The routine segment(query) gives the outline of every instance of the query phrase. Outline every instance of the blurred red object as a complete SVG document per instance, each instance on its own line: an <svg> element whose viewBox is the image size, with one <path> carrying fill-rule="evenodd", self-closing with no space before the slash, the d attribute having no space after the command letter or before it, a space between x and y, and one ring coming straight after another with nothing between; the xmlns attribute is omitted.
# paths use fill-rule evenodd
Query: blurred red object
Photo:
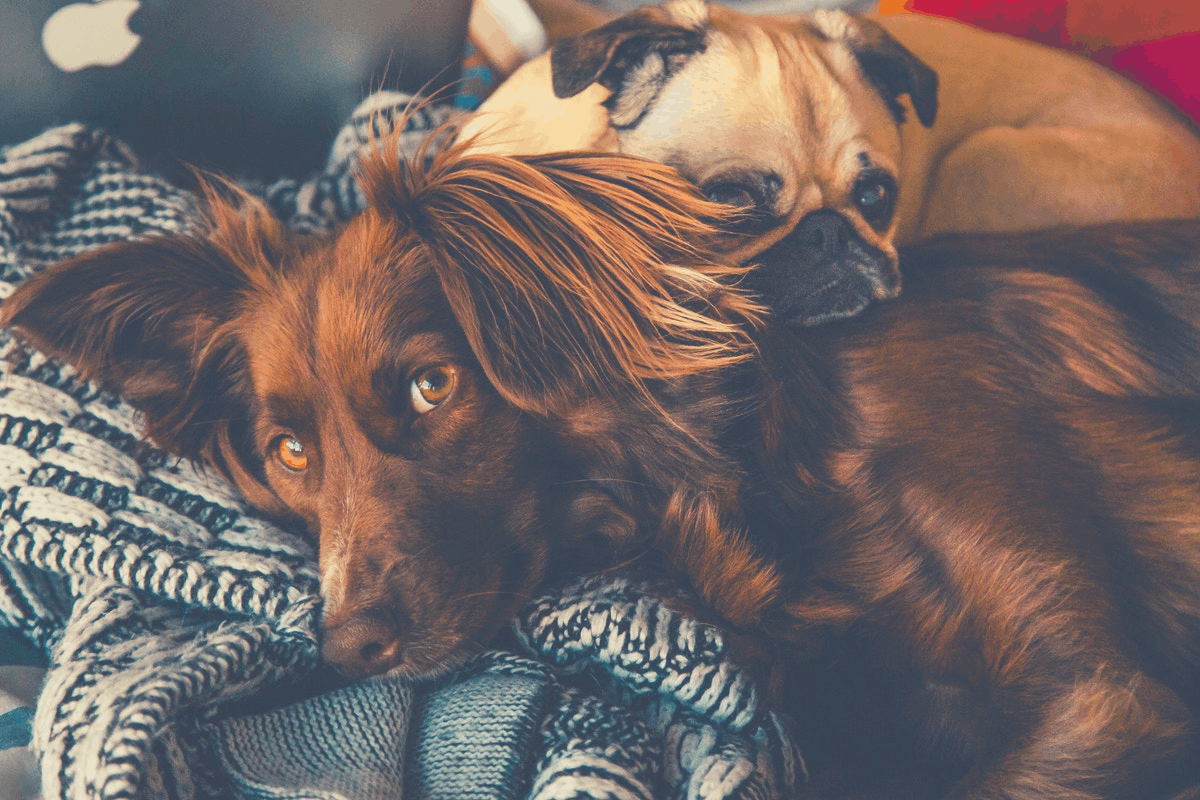
<svg viewBox="0 0 1200 800"><path fill-rule="evenodd" d="M1042 0L909 0L902 4L903 9L960 20L984 29L1023 37L1049 45L1060 47L1070 47L1070 41L1066 34L1067 3Z"/></svg>
<svg viewBox="0 0 1200 800"><path fill-rule="evenodd" d="M1135 3L1116 0L915 0L883 0L881 12L912 11L957 19L985 29L1018 36L1048 45L1075 50L1133 80L1174 105L1200 126L1200 3L1165 0L1141 0Z"/></svg>
<svg viewBox="0 0 1200 800"><path fill-rule="evenodd" d="M1094 59L1144 86L1175 105L1200 125L1200 32L1190 32L1112 50L1111 54L1102 49L1093 55Z"/></svg>

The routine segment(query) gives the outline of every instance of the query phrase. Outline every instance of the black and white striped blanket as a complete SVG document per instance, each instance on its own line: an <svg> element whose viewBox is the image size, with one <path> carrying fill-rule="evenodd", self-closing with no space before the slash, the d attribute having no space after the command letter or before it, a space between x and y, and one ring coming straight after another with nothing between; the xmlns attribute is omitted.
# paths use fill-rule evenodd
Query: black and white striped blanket
<svg viewBox="0 0 1200 800"><path fill-rule="evenodd" d="M803 777L800 757L743 674L726 659L719 633L679 616L625 579L582 580L532 603L514 623L520 652L488 652L439 682L413 685L385 677L348 686L331 683L319 663L316 628L319 593L313 553L304 541L256 516L227 484L140 442L139 420L128 405L0 330L0 788L0 800L24 796L82 799L335 798L764 798L788 796ZM194 197L139 168L135 155L101 132L70 125L0 151L0 293L53 261L108 242L185 231L191 223ZM366 101L334 143L326 171L311 179L257 187L280 217L301 230L324 229L353 215L362 202L350 172L356 152L407 98L382 93ZM5 642L30 642L49 665L32 714L4 684ZM450 112L433 109L410 120L403 146L413 147ZM35 778L20 774L37 758Z"/></svg>

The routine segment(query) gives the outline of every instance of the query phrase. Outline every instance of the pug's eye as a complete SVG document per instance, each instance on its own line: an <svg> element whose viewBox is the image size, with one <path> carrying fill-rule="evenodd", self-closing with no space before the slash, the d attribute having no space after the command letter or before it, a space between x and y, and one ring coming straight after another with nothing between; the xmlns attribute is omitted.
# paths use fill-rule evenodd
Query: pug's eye
<svg viewBox="0 0 1200 800"><path fill-rule="evenodd" d="M852 200L864 219L877 231L881 231L889 225L893 214L896 194L894 181L885 174L861 176L854 186Z"/></svg>
<svg viewBox="0 0 1200 800"><path fill-rule="evenodd" d="M285 435L277 438L274 446L276 458L286 468L294 472L304 472L309 466L309 451L302 441L291 435Z"/></svg>
<svg viewBox="0 0 1200 800"><path fill-rule="evenodd" d="M722 182L705 187L704 192L708 199L713 202L731 206L746 210L756 209L759 204L758 199L748 186L731 182Z"/></svg>
<svg viewBox="0 0 1200 800"><path fill-rule="evenodd" d="M450 397L456 387L458 373L456 369L446 366L439 366L424 370L411 382L410 393L413 406L416 411L421 414L429 412Z"/></svg>
<svg viewBox="0 0 1200 800"><path fill-rule="evenodd" d="M756 236L778 222L774 214L775 205L784 185L782 179L773 172L750 172L722 176L702 185L701 191L710 201L731 207L738 212L726 224L732 231Z"/></svg>

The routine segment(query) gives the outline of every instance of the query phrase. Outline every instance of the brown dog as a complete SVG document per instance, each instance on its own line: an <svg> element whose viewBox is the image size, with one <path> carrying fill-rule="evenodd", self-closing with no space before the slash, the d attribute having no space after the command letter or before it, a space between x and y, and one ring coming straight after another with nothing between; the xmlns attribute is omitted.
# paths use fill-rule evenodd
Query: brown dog
<svg viewBox="0 0 1200 800"><path fill-rule="evenodd" d="M1200 796L1197 726L1200 690L1200 223L1162 223L934 244L908 258L906 296L858 319L816 330L758 325L755 304L722 283L742 283L744 271L718 268L698 245L714 233L697 215L728 222L662 167L612 156L542 156L529 162L447 154L426 173L381 160L367 174L371 208L333 239L291 243L254 207L239 211L217 200L207 236L122 244L52 268L19 287L3 306L3 320L122 391L143 411L155 441L220 468L261 508L302 519L320 536L327 656L349 673L437 671L480 644L550 570L581 569L647 551L683 572L717 615L772 668L805 741L816 784L901 798L1179 798Z"/></svg>
<svg viewBox="0 0 1200 800"><path fill-rule="evenodd" d="M742 205L749 211L734 256L743 263L753 260L773 285L779 315L804 326L855 315L872 301L894 297L901 290L894 245L945 232L1029 230L1100 221L1200 217L1200 140L1179 115L1122 78L1077 56L938 18L909 14L876 19L829 11L794 17L753 17L697 0L677 0L637 11L563 42L513 75L462 129L478 151L512 153L595 150L631 153L675 166L714 200Z"/></svg>

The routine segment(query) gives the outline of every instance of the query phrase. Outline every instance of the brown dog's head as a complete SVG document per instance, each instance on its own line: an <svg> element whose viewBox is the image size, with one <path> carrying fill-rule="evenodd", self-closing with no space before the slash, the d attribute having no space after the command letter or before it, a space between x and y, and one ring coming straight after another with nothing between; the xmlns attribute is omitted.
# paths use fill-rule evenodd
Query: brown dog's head
<svg viewBox="0 0 1200 800"><path fill-rule="evenodd" d="M610 444L618 435L658 454L655 430L681 437L680 424L650 398L647 381L712 373L744 358L748 344L733 321L755 309L720 285L739 271L700 262L693 246L715 233L697 214L716 211L666 168L617 156L543 157L530 162L443 152L424 170L378 155L363 171L370 207L335 236L301 240L285 232L260 204L235 190L209 190L205 233L121 243L51 267L23 284L5 302L0 321L124 395L143 414L149 437L163 448L219 469L260 509L303 523L318 537L324 601L324 655L350 675L370 674L397 667L414 674L437 672L483 643L539 583L553 557L592 536L618 540L636 533L636 509L623 509L620 491L645 476L625 476Z"/></svg>
<svg viewBox="0 0 1200 800"><path fill-rule="evenodd" d="M829 11L794 17L752 17L696 0L677 0L641 9L582 35L559 42L550 53L522 68L487 101L462 133L477 149L514 153L572 149L618 150L675 166L711 199L745 208L735 259L759 265L754 275L780 317L793 324L812 325L857 314L872 301L894 297L901 287L894 241L899 157L898 125L906 115L900 97L907 94L921 124L932 125L937 109L937 75L872 20Z"/></svg>
<svg viewBox="0 0 1200 800"><path fill-rule="evenodd" d="M5 301L1 322L17 326L35 344L78 365L85 374L121 392L144 416L149 437L171 452L214 466L234 481L253 505L303 523L319 538L325 656L353 676L398 668L412 674L438 671L482 644L533 590L553 557L586 536L629 536L633 514L592 477L614 426L652 448L655 431L678 428L650 398L646 381L709 373L745 358L747 343L732 321L753 307L719 287L726 268L700 263L688 240L702 241L714 231L695 217L710 208L668 169L615 156L546 157L527 161L441 153L426 171L381 155L366 166L363 182L371 207L335 236L304 241L287 235L259 204L238 192L208 191L208 224L201 235L124 243L84 255L32 277Z"/></svg>

